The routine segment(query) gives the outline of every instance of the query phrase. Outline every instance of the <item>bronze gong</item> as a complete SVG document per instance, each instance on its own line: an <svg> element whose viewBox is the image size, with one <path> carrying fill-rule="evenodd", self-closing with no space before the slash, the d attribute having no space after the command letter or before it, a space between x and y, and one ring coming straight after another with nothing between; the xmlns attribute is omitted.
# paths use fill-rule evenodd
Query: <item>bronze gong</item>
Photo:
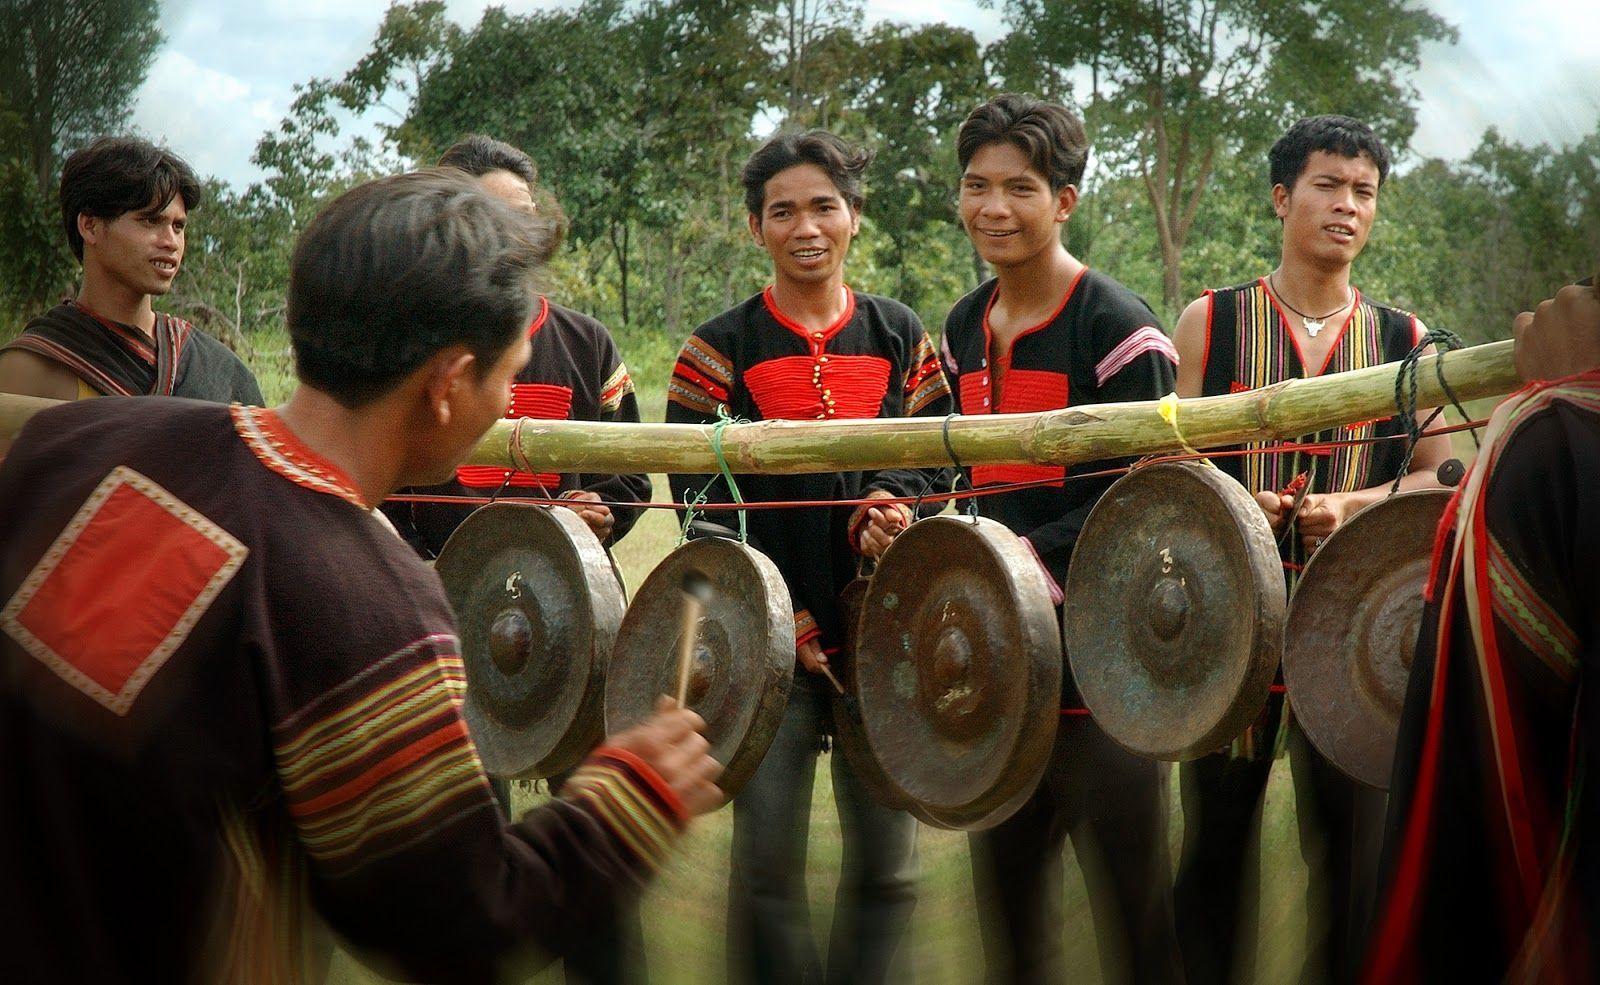
<svg viewBox="0 0 1600 985"><path fill-rule="evenodd" d="M642 721L652 714L660 696L677 694L679 638L683 630L683 594L686 577L696 571L707 580L689 676L686 704L705 719L711 755L725 766L718 784L730 800L755 771L780 723L793 679L795 660L794 616L789 592L773 562L749 546L722 537L706 537L686 543L664 558L638 589L618 631L605 699L605 726L612 735Z"/></svg>
<svg viewBox="0 0 1600 985"><path fill-rule="evenodd" d="M1024 544L1003 525L988 519L941 516L915 522L898 536L878 564L862 605L854 672L862 725L870 751L891 787L918 817L943 828L972 830L999 823L1032 794L1047 764L1057 725L1062 665L1056 616L1043 575Z"/></svg>
<svg viewBox="0 0 1600 985"><path fill-rule="evenodd" d="M607 667L626 603L608 555L588 526L572 510L514 503L495 503L473 512L452 534L434 563L456 616L467 680L464 715L487 772L495 777L530 779L554 776L576 765L603 737L602 707Z"/></svg>
<svg viewBox="0 0 1600 985"><path fill-rule="evenodd" d="M1387 789L1407 683L1424 609L1422 593L1428 575L1436 529L1451 492L1447 490L1424 490L1391 496L1356 513L1322 543L1305 568L1290 605L1283 654L1283 674L1294 717L1316 748L1348 776L1379 789Z"/></svg>
<svg viewBox="0 0 1600 985"><path fill-rule="evenodd" d="M1095 505L1074 548L1065 591L1064 643L1077 688L1097 723L1114 740L1136 754L1167 761L1190 759L1215 751L1235 738L1257 717L1267 698L1278 662L1285 611L1285 578L1271 529L1259 505L1240 483L1209 465L1183 461L1138 468L1118 480Z"/></svg>
<svg viewBox="0 0 1600 985"><path fill-rule="evenodd" d="M856 659L855 652L861 611L871 578L860 574L840 592L839 605L845 633L845 645L830 663L834 674L844 690L843 695L829 685L834 727L834 754L846 756L859 781L877 803L896 809L913 808L888 779L872 753L860 720L860 692L855 673Z"/></svg>

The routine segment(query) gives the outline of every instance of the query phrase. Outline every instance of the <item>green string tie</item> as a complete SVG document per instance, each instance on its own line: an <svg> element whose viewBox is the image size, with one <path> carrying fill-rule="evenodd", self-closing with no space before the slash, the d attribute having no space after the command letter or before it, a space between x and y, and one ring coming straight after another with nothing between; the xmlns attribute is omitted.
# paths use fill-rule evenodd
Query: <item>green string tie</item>
<svg viewBox="0 0 1600 985"><path fill-rule="evenodd" d="M718 464L720 475L727 483L733 502L739 505L743 504L742 496L726 459L723 449L723 434L729 425L751 422L730 415L724 403L717 406L718 420L713 424L710 443ZM699 492L693 495L685 494L685 513L678 543L679 547L686 541L691 522L700 511L702 505L707 502L712 484L717 480L713 476ZM740 544L748 543L747 522L747 510L738 509L738 527Z"/></svg>

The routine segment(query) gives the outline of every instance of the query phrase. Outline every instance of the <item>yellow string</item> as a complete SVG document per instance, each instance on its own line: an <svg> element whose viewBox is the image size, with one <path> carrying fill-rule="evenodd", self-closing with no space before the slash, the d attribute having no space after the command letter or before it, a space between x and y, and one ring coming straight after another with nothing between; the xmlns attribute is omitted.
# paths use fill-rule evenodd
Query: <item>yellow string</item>
<svg viewBox="0 0 1600 985"><path fill-rule="evenodd" d="M1158 412L1162 419L1172 427L1173 432L1182 448L1188 453L1197 456L1202 454L1189 444L1182 432L1178 422L1180 399L1174 391L1160 399L1158 406ZM1209 459L1201 458L1200 462L1209 467L1216 467Z"/></svg>

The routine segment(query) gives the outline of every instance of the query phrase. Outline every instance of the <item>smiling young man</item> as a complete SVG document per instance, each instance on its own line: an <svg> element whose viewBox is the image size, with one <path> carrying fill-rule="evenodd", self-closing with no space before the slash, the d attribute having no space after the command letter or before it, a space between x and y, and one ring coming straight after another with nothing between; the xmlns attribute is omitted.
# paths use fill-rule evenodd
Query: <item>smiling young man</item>
<svg viewBox="0 0 1600 985"><path fill-rule="evenodd" d="M1007 93L975 109L959 129L957 152L962 169L959 214L972 243L997 275L956 303L945 324L944 357L962 414L1038 412L1083 404L1156 399L1171 391L1177 355L1149 307L1127 288L1076 259L1062 244L1062 229L1076 207L1089 147L1081 121L1062 106ZM1087 715L1070 676L1064 673L1060 724L1050 763L1035 795L1009 820L970 839L989 980L995 982L1063 981L1061 850L1072 837L1093 909L1105 978L1150 982L1181 981L1172 920L1164 769L1119 748ZM1096 462L1072 466L981 466L970 469L973 486L1032 480L1048 484L979 498L979 511L1004 523L1029 545L1059 596L1077 536L1110 479L1067 479L1117 463Z"/></svg>
<svg viewBox="0 0 1600 985"><path fill-rule="evenodd" d="M264 401L254 377L232 352L182 319L152 310L152 298L169 292L183 260L189 211L200 205L201 187L190 167L172 153L135 138L103 138L69 156L63 166L60 188L62 217L68 243L83 267L79 294L29 322L22 334L0 350L0 391L66 400L103 395L170 395L259 405Z"/></svg>
<svg viewBox="0 0 1600 985"><path fill-rule="evenodd" d="M1401 359L1426 333L1415 315L1371 300L1351 285L1351 267L1363 249L1375 221L1380 188L1389 171L1390 153L1368 126L1345 116L1320 116L1296 122L1269 150L1273 209L1282 223L1281 262L1270 274L1237 287L1207 292L1184 310L1173 336L1182 357L1177 390L1184 397L1230 393L1323 373L1347 371ZM1185 835L1176 890L1179 930L1190 985L1252 978L1259 882L1260 821L1284 698L1274 695L1263 718L1236 747L1181 766ZM1343 776L1292 726L1286 738L1292 760L1302 852L1308 867L1308 941L1304 980L1346 983L1355 973L1371 905L1385 796ZM1387 495L1404 462L1404 442L1341 446L1324 455L1264 455L1220 458L1216 463L1256 495L1276 532L1282 530L1294 499L1283 492L1303 472L1310 485L1283 557L1290 580L1316 546L1355 512ZM1449 454L1449 439L1439 435L1419 442L1401 489L1436 487L1435 471ZM1392 416L1326 432L1306 440L1360 439L1404 434L1404 422Z"/></svg>
<svg viewBox="0 0 1600 985"><path fill-rule="evenodd" d="M301 235L293 256L286 318L299 382L286 405L270 409L157 398L75 401L33 417L0 468L0 899L0 945L12 980L35 982L322 981L332 929L352 952L383 962L388 977L435 982L497 982L517 978L582 943L597 916L642 888L691 817L718 804L717 766L692 711L667 709L601 745L553 800L510 823L495 802L460 710L464 678L454 620L437 576L371 512L396 487L445 479L506 406L512 379L529 357L526 330L550 236L529 216L494 200L458 171L401 175L355 188L326 207Z"/></svg>
<svg viewBox="0 0 1600 985"><path fill-rule="evenodd" d="M599 321L541 296L528 329L532 356L517 377L506 416L637 423L639 415L633 382L609 331ZM641 511L602 503L637 503L647 500L651 487L648 474L533 474L486 466L460 466L453 482L419 491L441 494L486 496L499 491L560 498L583 518L603 544L613 545L629 532ZM518 208L537 213L532 193L537 183L537 170L529 155L502 141L476 134L463 137L440 157L439 166L459 169L476 178L483 189ZM438 503L395 503L384 508L403 535L428 558L436 557L446 540L475 507Z"/></svg>
<svg viewBox="0 0 1600 985"><path fill-rule="evenodd" d="M871 801L847 758L832 756L832 778L844 835L843 866L825 977L815 950L804 883L805 847L816 758L832 726L829 684L819 674L846 638L837 596L857 573L859 554L878 555L911 519L907 506L870 506L758 510L747 517L751 544L773 560L794 599L798 670L784 718L757 772L735 801L729 912L730 979L737 982L882 982L891 979L891 964L914 905L914 819ZM844 282L844 262L861 220L861 178L871 156L824 131L778 136L753 154L742 170L750 233L772 260L773 285L697 328L679 354L669 389L668 422L717 421L719 408L745 419L835 419L947 414L951 400L935 351L915 314L894 300L853 292ZM745 499L807 501L917 496L942 474L939 470L888 470L791 476L740 476L738 483ZM676 499L708 487L710 499L729 501L722 479L704 475L671 477Z"/></svg>

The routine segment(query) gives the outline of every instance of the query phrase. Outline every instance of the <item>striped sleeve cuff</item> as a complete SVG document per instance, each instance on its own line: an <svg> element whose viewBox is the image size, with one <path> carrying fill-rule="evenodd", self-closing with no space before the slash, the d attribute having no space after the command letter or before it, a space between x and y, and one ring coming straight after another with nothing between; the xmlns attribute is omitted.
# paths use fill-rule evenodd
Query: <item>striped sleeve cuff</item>
<svg viewBox="0 0 1600 985"><path fill-rule="evenodd" d="M820 637L820 630L812 614L806 609L801 609L795 612L795 644L797 649L804 644Z"/></svg>
<svg viewBox="0 0 1600 985"><path fill-rule="evenodd" d="M633 753L613 746L605 746L596 750L561 787L561 797L586 809L599 818L649 870L659 869L668 856L672 843L685 828L689 819L682 802L655 770Z"/></svg>

